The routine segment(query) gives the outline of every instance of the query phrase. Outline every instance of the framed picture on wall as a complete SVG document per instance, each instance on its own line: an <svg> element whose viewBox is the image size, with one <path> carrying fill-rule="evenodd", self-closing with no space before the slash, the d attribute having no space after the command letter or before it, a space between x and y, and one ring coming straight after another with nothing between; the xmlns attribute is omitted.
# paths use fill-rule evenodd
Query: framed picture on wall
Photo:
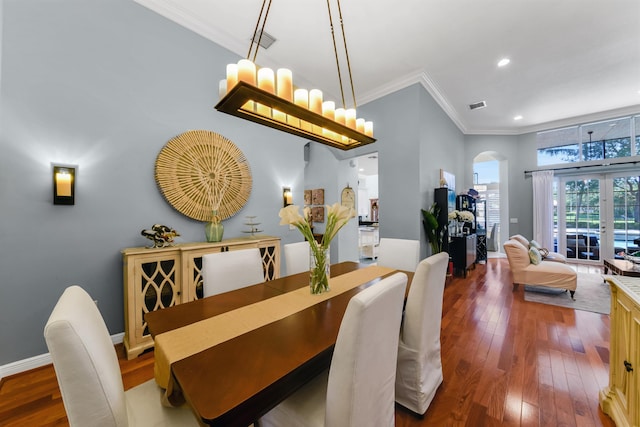
<svg viewBox="0 0 640 427"><path fill-rule="evenodd" d="M305 206L313 204L312 203L312 190L304 190L304 204Z"/></svg>
<svg viewBox="0 0 640 427"><path fill-rule="evenodd" d="M315 206L311 208L312 221L318 223L324 223L324 210L325 210L324 206Z"/></svg>
<svg viewBox="0 0 640 427"><path fill-rule="evenodd" d="M315 205L323 205L324 203L324 189L315 189L313 190L312 191L312 204Z"/></svg>
<svg viewBox="0 0 640 427"><path fill-rule="evenodd" d="M455 175L446 171L442 169L440 169L440 183L442 187L443 185L441 184L445 183L447 187L455 192L456 188L455 187Z"/></svg>

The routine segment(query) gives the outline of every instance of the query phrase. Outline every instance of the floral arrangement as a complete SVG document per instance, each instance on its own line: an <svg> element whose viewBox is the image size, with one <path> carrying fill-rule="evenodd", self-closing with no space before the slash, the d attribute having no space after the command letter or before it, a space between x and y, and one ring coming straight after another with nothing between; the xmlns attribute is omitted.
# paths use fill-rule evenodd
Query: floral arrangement
<svg viewBox="0 0 640 427"><path fill-rule="evenodd" d="M312 261L310 283L312 293L320 293L329 290L328 281L328 271L329 267L328 258L328 251L331 240L335 237L338 232L351 218L355 217L355 210L336 203L330 206L326 204L327 212L327 223L323 237L320 243L316 242L312 232L310 213L310 208L305 207L302 216L299 212L299 206L295 205L290 205L279 210L279 217L281 218L280 225L292 225L296 227L310 244L311 256Z"/></svg>
<svg viewBox="0 0 640 427"><path fill-rule="evenodd" d="M448 219L450 220L454 220L460 222L473 222L475 218L472 212L468 211L462 211L454 210L448 214Z"/></svg>

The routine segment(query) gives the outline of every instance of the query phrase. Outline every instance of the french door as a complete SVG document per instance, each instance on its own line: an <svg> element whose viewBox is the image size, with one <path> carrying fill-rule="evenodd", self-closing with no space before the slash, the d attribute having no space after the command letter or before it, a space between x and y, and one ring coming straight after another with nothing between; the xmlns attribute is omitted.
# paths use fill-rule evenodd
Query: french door
<svg viewBox="0 0 640 427"><path fill-rule="evenodd" d="M622 252L630 253L640 249L640 171L560 177L557 181L555 207L555 233L557 250L566 255L568 259L583 262L601 263L603 259L619 257Z"/></svg>

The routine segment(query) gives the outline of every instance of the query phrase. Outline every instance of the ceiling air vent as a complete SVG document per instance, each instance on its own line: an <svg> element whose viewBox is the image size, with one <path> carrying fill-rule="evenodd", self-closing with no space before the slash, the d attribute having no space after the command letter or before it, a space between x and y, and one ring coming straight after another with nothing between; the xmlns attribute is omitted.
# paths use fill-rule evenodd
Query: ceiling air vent
<svg viewBox="0 0 640 427"><path fill-rule="evenodd" d="M256 43L259 39L260 43L260 46L265 49L268 49L276 40L274 37L266 32L262 31L263 32L259 31L256 34Z"/></svg>
<svg viewBox="0 0 640 427"><path fill-rule="evenodd" d="M470 110L474 110L478 109L485 108L487 105L485 101L481 101L479 102L473 103L469 105Z"/></svg>

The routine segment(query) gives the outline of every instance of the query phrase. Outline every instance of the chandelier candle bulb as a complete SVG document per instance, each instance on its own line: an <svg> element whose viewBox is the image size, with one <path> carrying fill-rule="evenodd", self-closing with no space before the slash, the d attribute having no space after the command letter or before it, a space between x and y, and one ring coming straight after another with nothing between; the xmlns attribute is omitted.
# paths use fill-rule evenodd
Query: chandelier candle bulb
<svg viewBox="0 0 640 427"><path fill-rule="evenodd" d="M345 122L346 118L345 109L343 108L338 108L336 109L335 110L335 118L334 120L338 123L344 125L347 123Z"/></svg>
<svg viewBox="0 0 640 427"><path fill-rule="evenodd" d="M246 59L243 59L238 62L238 80L243 81L252 85L256 87L256 68L255 64L251 61Z"/></svg>
<svg viewBox="0 0 640 427"><path fill-rule="evenodd" d="M323 92L317 89L312 89L309 93L309 103L308 108L309 110L318 114L322 114Z"/></svg>
<svg viewBox="0 0 640 427"><path fill-rule="evenodd" d="M225 79L223 79L219 81L219 95L220 99L224 97L226 95L227 91L227 80Z"/></svg>
<svg viewBox="0 0 640 427"><path fill-rule="evenodd" d="M346 110L345 117L345 125L350 128L355 130L356 128L356 110L352 108Z"/></svg>
<svg viewBox="0 0 640 427"><path fill-rule="evenodd" d="M309 104L308 99L309 95L307 89L296 89L294 92L294 104L300 107L307 109ZM294 117L288 116L287 120L289 124L302 128L304 130L310 130L311 128L310 124L306 121L300 120Z"/></svg>
<svg viewBox="0 0 640 427"><path fill-rule="evenodd" d="M309 108L309 94L307 90L305 89L296 89L294 93L294 104L304 108Z"/></svg>
<svg viewBox="0 0 640 427"><path fill-rule="evenodd" d="M323 116L332 120L335 120L335 103L332 101L326 101L322 103L322 114Z"/></svg>
<svg viewBox="0 0 640 427"><path fill-rule="evenodd" d="M287 124L288 124L297 128L301 128L301 121L297 117L289 115L287 115L286 118Z"/></svg>
<svg viewBox="0 0 640 427"><path fill-rule="evenodd" d="M287 119L287 115L284 113L275 109L272 110L273 115L273 119L283 122L286 122Z"/></svg>
<svg viewBox="0 0 640 427"><path fill-rule="evenodd" d="M238 81L243 81L253 86L256 86L256 68L254 63L249 60L243 59L238 62L237 69L237 77ZM248 101L241 107L245 110L254 112L254 101Z"/></svg>
<svg viewBox="0 0 640 427"><path fill-rule="evenodd" d="M270 93L275 93L274 73L272 69L268 68L260 68L257 73L258 85L257 87ZM257 103L256 108L257 113L263 116L267 117L271 117L271 108L263 104Z"/></svg>
<svg viewBox="0 0 640 427"><path fill-rule="evenodd" d="M227 92L230 90L237 84L238 80L238 68L237 64L228 64L226 68Z"/></svg>
<svg viewBox="0 0 640 427"><path fill-rule="evenodd" d="M356 119L356 131L357 131L363 134L365 133L365 119L361 118L357 118L359 119Z"/></svg>
<svg viewBox="0 0 640 427"><path fill-rule="evenodd" d="M256 103L256 112L261 115L267 117L271 117L271 108L265 105L258 103Z"/></svg>
<svg viewBox="0 0 640 427"><path fill-rule="evenodd" d="M260 68L257 75L258 77L258 87L261 89L273 94L274 92L275 94L274 74L273 70L269 68Z"/></svg>
<svg viewBox="0 0 640 427"><path fill-rule="evenodd" d="M293 100L293 96L292 74L291 70L285 68L281 68L276 71L276 93L279 97L291 102Z"/></svg>
<svg viewBox="0 0 640 427"><path fill-rule="evenodd" d="M372 137L373 137L373 122L371 121L366 121L365 124L364 131L365 135Z"/></svg>

